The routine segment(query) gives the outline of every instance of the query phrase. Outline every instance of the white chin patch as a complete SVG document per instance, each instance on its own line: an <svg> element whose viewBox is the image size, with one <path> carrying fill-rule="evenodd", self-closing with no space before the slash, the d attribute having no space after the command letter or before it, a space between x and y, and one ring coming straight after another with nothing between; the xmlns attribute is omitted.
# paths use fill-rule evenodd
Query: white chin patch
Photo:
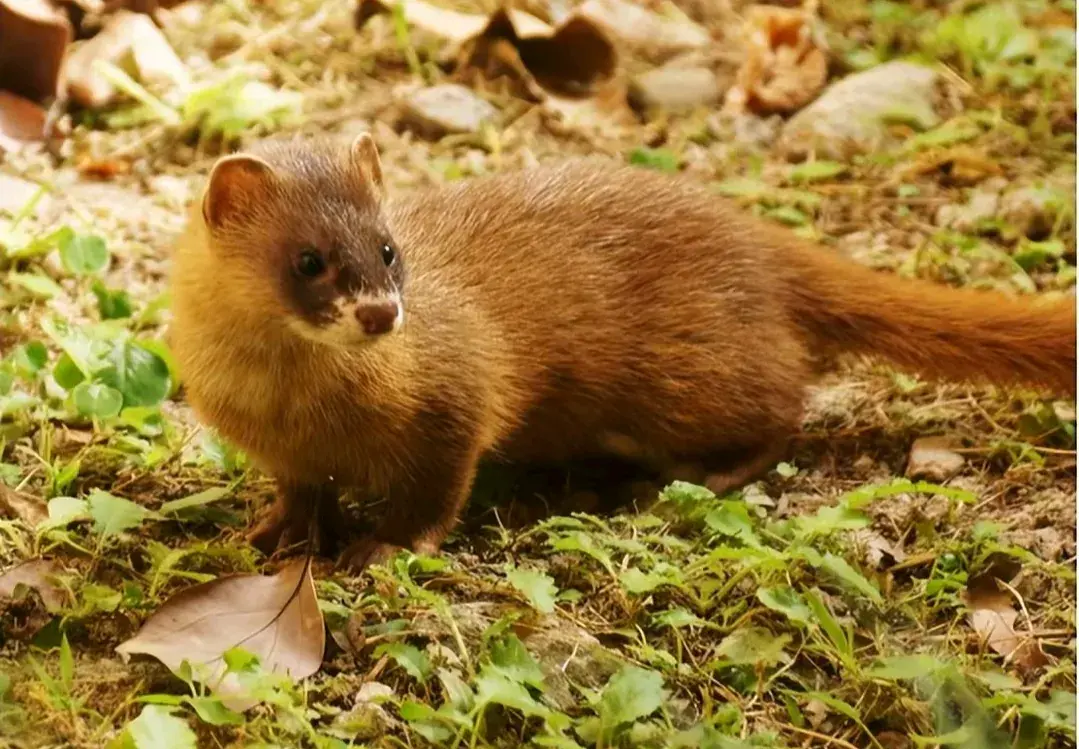
<svg viewBox="0 0 1079 749"><path fill-rule="evenodd" d="M368 335L364 330L362 325L356 317L356 308L364 299L338 299L335 303L335 315L331 323L319 326L297 317L289 317L289 326L296 334L305 339L316 343L346 348L354 348L393 335L401 329L404 321L404 310L399 295L395 294L391 298L381 297L376 301L392 301L396 306L397 313L393 321L391 331L378 335Z"/></svg>

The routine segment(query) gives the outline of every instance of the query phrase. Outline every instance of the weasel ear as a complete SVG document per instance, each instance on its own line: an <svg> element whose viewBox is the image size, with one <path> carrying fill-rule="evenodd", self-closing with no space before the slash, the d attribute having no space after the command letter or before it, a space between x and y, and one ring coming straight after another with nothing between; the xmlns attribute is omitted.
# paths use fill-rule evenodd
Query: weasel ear
<svg viewBox="0 0 1079 749"><path fill-rule="evenodd" d="M365 132L357 136L351 144L349 154L352 165L365 180L372 184L376 192L381 195L384 191L383 177L379 154L373 138L370 134Z"/></svg>
<svg viewBox="0 0 1079 749"><path fill-rule="evenodd" d="M219 159L212 168L202 205L204 219L211 228L219 228L227 223L239 220L256 208L274 176L273 168L264 160L249 154L235 154Z"/></svg>

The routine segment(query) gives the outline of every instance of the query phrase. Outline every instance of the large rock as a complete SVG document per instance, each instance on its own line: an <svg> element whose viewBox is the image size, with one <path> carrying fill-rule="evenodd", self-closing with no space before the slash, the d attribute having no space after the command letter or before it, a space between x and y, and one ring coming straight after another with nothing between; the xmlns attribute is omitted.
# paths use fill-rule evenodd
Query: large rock
<svg viewBox="0 0 1079 749"><path fill-rule="evenodd" d="M790 119L784 127L777 145L786 156L803 158L814 152L818 158L844 160L880 147L887 139L888 120L913 121L926 128L934 126L940 119L932 104L938 74L930 68L906 62L890 62L847 77L827 88L818 99Z"/></svg>

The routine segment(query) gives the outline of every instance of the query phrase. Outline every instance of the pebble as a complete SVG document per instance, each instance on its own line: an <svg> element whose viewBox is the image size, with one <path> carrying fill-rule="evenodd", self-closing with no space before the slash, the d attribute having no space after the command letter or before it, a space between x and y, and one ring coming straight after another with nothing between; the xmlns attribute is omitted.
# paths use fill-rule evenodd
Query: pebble
<svg viewBox="0 0 1079 749"><path fill-rule="evenodd" d="M954 442L946 437L927 437L917 439L911 448L906 471L908 477L914 479L923 479L939 483L949 479L961 469L966 461L962 455L953 451Z"/></svg>
<svg viewBox="0 0 1079 749"><path fill-rule="evenodd" d="M456 84L443 84L417 90L406 98L402 115L403 123L426 137L436 138L449 134L466 134L479 132L485 123L492 122L498 112L493 106L466 87Z"/></svg>
<svg viewBox="0 0 1079 749"><path fill-rule="evenodd" d="M1000 204L1000 196L995 192L984 190L980 190L973 193L967 203L963 205L951 204L941 206L938 210L935 219L937 225L953 229L960 232L968 233L976 231L983 222L993 219L996 215Z"/></svg>
<svg viewBox="0 0 1079 749"><path fill-rule="evenodd" d="M646 72L638 76L632 81L629 92L630 101L633 106L641 110L660 109L672 112L682 112L713 104L719 100L723 93L716 75L712 70L702 67L661 67Z"/></svg>
<svg viewBox="0 0 1079 749"><path fill-rule="evenodd" d="M789 158L804 158L814 152L818 158L845 160L854 155L878 148L888 137L888 119L902 112L904 119L913 119L926 128L940 122L931 102L939 75L929 67L898 61L880 65L866 71L851 75L829 86L818 99L792 117L783 128L778 144L781 151Z"/></svg>
<svg viewBox="0 0 1079 749"><path fill-rule="evenodd" d="M1067 197L1051 187L1030 185L1016 188L1004 194L1000 202L1000 216L1020 234L1031 239L1043 239L1051 233L1058 214L1064 208Z"/></svg>

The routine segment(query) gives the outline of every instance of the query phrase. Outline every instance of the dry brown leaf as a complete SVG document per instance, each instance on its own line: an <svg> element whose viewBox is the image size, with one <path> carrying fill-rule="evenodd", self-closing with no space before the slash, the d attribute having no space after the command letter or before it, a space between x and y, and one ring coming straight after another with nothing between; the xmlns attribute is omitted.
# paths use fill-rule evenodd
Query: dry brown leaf
<svg viewBox="0 0 1079 749"><path fill-rule="evenodd" d="M654 61L663 61L678 53L705 48L712 42L709 32L684 15L673 5L667 4L667 15L661 15L639 4L625 0L587 0L578 9L577 14L594 22L607 31L612 37L636 52Z"/></svg>
<svg viewBox="0 0 1079 749"><path fill-rule="evenodd" d="M37 592L49 613L62 609L66 597L64 590L54 582L53 578L60 570L53 561L45 559L34 559L22 563L0 573L0 599L15 599L19 587L24 586Z"/></svg>
<svg viewBox="0 0 1079 749"><path fill-rule="evenodd" d="M35 102L0 89L0 153L16 151L31 143L45 140L47 112Z"/></svg>
<svg viewBox="0 0 1079 749"><path fill-rule="evenodd" d="M885 558L889 558L894 563L903 563L907 558L906 553L880 534L871 529L861 529L853 533L853 539L863 551L865 560L873 569L880 569L884 566Z"/></svg>
<svg viewBox="0 0 1079 749"><path fill-rule="evenodd" d="M73 38L73 29L66 16L46 0L0 0L0 88L33 101L42 101L57 95L59 78L66 48Z"/></svg>
<svg viewBox="0 0 1079 749"><path fill-rule="evenodd" d="M749 110L758 113L788 113L798 110L818 95L827 80L827 57L823 48L814 37L809 16L805 11L771 6L754 6L746 12L747 55L737 73L735 85L727 92L726 107L735 113Z"/></svg>
<svg viewBox="0 0 1079 749"><path fill-rule="evenodd" d="M477 72L490 76L508 73L520 79L533 97L542 98L544 90L564 96L587 95L603 87L613 76L617 68L617 54L611 41L597 24L577 13L568 15L556 28L523 11L500 9L488 16L458 12L438 7L419 0L409 0L402 5L405 17L410 25L447 42L446 55L457 62L457 72L465 77ZM355 16L357 28L361 28L373 16L390 12L390 6L381 0L359 0Z"/></svg>
<svg viewBox="0 0 1079 749"><path fill-rule="evenodd" d="M925 151L908 167L902 171L903 176L908 177L919 176L935 172L946 178L948 183L963 186L975 185L990 177L1002 174L1002 168L999 161L995 159L984 149L978 149L964 144L948 148Z"/></svg>
<svg viewBox="0 0 1079 749"><path fill-rule="evenodd" d="M186 659L194 670L207 669L209 685L231 709L242 711L258 702L247 696L232 675L221 680L225 667L221 656L233 647L240 647L258 656L265 671L286 672L294 679L302 679L317 672L321 664L325 643L324 624L307 559L300 558L289 563L273 576L239 575L224 577L186 589L169 600L148 619L136 636L118 646L116 650L125 660L133 654L148 654L158 659L175 672Z"/></svg>
<svg viewBox="0 0 1079 749"><path fill-rule="evenodd" d="M1018 632L1013 628L1018 618L1018 612L1014 607L1014 597L1007 591L1002 589L995 577L984 575L970 579L966 596L966 603L969 609L968 620L971 626L985 641L990 648L1024 671L1030 671L1048 662L1036 639L1031 635Z"/></svg>
<svg viewBox="0 0 1079 749"><path fill-rule="evenodd" d="M29 494L16 491L0 483L0 516L21 520L29 526L34 527L48 516L47 507L45 503ZM7 210L5 191L10 187L15 188L14 184L8 182L9 178L0 175L0 195L4 195L0 202L0 210ZM25 193L18 193L18 202L13 201L12 205L20 208L27 203L30 197L25 197ZM37 191L38 186L33 183L26 183L35 189L29 193L31 198Z"/></svg>
<svg viewBox="0 0 1079 749"><path fill-rule="evenodd" d="M103 107L115 101L120 94L115 87L95 70L94 62L100 60L106 61L122 69L139 81L152 86L186 88L190 82L188 71L162 33L148 16L130 11L121 11L108 18L104 29L94 37L73 47L65 65L66 86L69 96L80 105L92 108Z"/></svg>

